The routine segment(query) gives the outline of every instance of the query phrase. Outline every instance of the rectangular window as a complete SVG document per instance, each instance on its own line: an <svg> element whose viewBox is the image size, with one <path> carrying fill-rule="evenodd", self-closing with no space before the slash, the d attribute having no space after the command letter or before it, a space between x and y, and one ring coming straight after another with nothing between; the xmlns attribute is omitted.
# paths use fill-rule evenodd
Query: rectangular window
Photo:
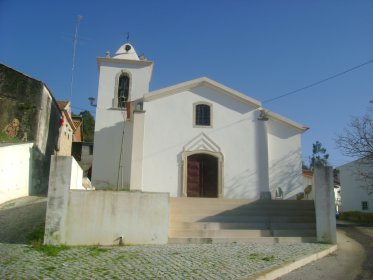
<svg viewBox="0 0 373 280"><path fill-rule="evenodd" d="M363 201L361 202L362 206L362 210L369 210L368 206L368 202L367 201Z"/></svg>
<svg viewBox="0 0 373 280"><path fill-rule="evenodd" d="M199 104L195 106L195 125L206 126L210 126L211 124L211 117L210 106L205 104Z"/></svg>

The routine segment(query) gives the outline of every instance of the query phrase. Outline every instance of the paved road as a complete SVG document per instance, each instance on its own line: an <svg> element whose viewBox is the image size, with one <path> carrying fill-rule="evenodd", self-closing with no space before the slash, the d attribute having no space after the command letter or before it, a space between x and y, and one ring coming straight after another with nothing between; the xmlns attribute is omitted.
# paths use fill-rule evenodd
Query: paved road
<svg viewBox="0 0 373 280"><path fill-rule="evenodd" d="M282 277L279 277L278 280L318 280L322 279L335 280L373 280L373 228L365 227L356 227L346 225L342 227L338 227L337 234L338 246L338 250L334 253L324 258L296 270Z"/></svg>

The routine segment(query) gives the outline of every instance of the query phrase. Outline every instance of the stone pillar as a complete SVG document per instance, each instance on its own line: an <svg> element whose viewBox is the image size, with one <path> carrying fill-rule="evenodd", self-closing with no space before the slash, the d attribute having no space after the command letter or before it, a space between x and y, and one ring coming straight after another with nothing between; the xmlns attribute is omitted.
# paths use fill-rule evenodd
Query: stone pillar
<svg viewBox="0 0 373 280"><path fill-rule="evenodd" d="M259 187L260 195L260 199L269 200L271 199L271 194L269 188L269 174L268 151L268 144L267 125L266 123L268 119L262 111L258 111L257 119L255 120L256 126L256 152L257 174L257 178Z"/></svg>
<svg viewBox="0 0 373 280"><path fill-rule="evenodd" d="M315 188L315 204L316 216L317 238L317 242L336 244L336 217L335 206L334 193L333 176L333 172L332 167L315 167L313 180L313 184Z"/></svg>
<svg viewBox="0 0 373 280"><path fill-rule="evenodd" d="M54 156L53 154L51 160L47 207L45 229L44 240L44 244L49 244L56 245L65 243L66 221L68 211L69 195L69 190L82 185L82 179L83 173L78 164L72 156Z"/></svg>
<svg viewBox="0 0 373 280"><path fill-rule="evenodd" d="M142 191L142 168L143 150L144 128L144 123L145 111L141 110L136 110L133 114L133 133L132 150L131 163L130 186L130 191Z"/></svg>

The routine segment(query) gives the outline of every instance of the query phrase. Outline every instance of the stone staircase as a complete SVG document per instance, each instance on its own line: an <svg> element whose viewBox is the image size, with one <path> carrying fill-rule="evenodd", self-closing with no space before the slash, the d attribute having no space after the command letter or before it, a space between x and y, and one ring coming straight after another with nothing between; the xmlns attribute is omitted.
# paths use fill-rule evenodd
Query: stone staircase
<svg viewBox="0 0 373 280"><path fill-rule="evenodd" d="M169 243L175 244L180 243L233 243L256 242L276 243L283 242L312 242L316 241L316 225L314 204L313 201L281 200L260 200L254 201L238 199L194 198L170 198Z"/></svg>

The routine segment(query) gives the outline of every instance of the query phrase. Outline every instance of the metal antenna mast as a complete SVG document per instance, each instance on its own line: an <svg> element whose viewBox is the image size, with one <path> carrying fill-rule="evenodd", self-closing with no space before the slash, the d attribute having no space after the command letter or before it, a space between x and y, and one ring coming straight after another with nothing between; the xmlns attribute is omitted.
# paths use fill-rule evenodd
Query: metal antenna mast
<svg viewBox="0 0 373 280"><path fill-rule="evenodd" d="M70 102L72 102L73 89L74 73L75 64L76 48L77 43L78 39L78 33L80 22L81 21L83 17L80 15L78 15L77 18L75 29L75 33L73 41L73 50L72 67L71 73L70 90Z"/></svg>

